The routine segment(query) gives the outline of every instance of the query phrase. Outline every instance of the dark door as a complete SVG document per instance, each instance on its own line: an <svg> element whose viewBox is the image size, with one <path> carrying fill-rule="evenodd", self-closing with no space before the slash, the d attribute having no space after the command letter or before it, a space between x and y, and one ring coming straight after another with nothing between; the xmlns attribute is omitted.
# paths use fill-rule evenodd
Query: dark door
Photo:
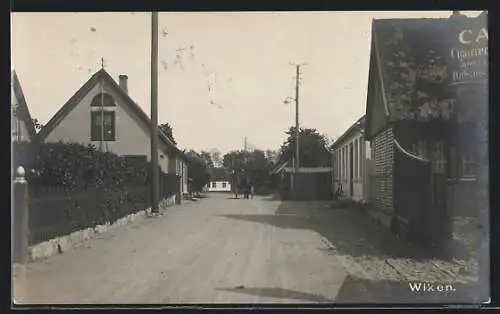
<svg viewBox="0 0 500 314"><path fill-rule="evenodd" d="M352 198L353 196L353 173L354 167L353 156L354 148L352 142L349 146L349 170L350 168L349 175L349 194Z"/></svg>

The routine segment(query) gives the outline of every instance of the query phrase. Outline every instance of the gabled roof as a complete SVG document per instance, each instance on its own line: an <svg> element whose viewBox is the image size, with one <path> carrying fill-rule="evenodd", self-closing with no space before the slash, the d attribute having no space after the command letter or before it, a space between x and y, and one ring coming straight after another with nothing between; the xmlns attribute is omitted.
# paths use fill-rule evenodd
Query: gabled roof
<svg viewBox="0 0 500 314"><path fill-rule="evenodd" d="M210 170L210 181L229 181L229 175L225 169L221 167L217 167Z"/></svg>
<svg viewBox="0 0 500 314"><path fill-rule="evenodd" d="M352 125L331 145L330 150L334 150L352 135L356 133L364 130L365 120L365 115L364 115L360 118Z"/></svg>
<svg viewBox="0 0 500 314"><path fill-rule="evenodd" d="M12 91L17 101L18 105L16 112L18 119L24 122L28 131L28 134L31 140L35 139L36 135L36 130L25 99L16 71L12 71Z"/></svg>
<svg viewBox="0 0 500 314"><path fill-rule="evenodd" d="M275 174L280 172L284 170L289 164L290 163L288 159L287 161L281 163L276 166L271 172L273 174Z"/></svg>
<svg viewBox="0 0 500 314"><path fill-rule="evenodd" d="M93 87L101 81L108 83L114 90L126 100L123 104L128 107L149 129L151 125L151 120L146 114L115 81L103 68L94 74L60 109L49 121L42 129L39 133L38 137L40 141L43 141L67 115L71 112L90 91ZM171 141L165 133L159 130L159 137L160 141L176 154L187 161L187 158L183 152L177 148L175 144Z"/></svg>

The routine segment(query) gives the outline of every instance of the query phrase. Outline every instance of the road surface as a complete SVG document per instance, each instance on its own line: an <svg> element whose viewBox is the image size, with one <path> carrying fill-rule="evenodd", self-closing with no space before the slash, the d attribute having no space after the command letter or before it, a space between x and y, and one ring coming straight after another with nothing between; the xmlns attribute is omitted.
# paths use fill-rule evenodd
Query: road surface
<svg viewBox="0 0 500 314"><path fill-rule="evenodd" d="M14 297L17 303L127 304L140 303L157 304L218 303L308 303L422 301L446 298L460 301L470 292L455 282L460 275L467 283L467 270L454 268L456 264L443 261L417 261L408 259L409 248L395 240L368 221L366 217L350 209L326 209L322 202L283 202L267 197L256 197L252 199L233 199L229 194L214 194L198 202L190 202L167 209L163 216L136 222L110 231L78 247L45 260L29 264L23 274L14 278ZM411 292L408 284L423 282L453 284L446 292Z"/></svg>

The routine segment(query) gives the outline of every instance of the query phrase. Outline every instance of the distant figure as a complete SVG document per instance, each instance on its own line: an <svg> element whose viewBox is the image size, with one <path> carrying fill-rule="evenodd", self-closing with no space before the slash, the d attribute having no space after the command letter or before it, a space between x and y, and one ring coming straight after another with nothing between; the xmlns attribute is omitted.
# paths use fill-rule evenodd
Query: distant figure
<svg viewBox="0 0 500 314"><path fill-rule="evenodd" d="M240 181L238 176L237 175L236 171L233 171L232 179L232 183L233 191L235 195L235 199L238 199L239 189Z"/></svg>
<svg viewBox="0 0 500 314"><path fill-rule="evenodd" d="M253 184L251 184L250 187L250 196L253 200L253 198L255 192Z"/></svg>
<svg viewBox="0 0 500 314"><path fill-rule="evenodd" d="M234 187L235 198L238 199L238 187L236 184Z"/></svg>
<svg viewBox="0 0 500 314"><path fill-rule="evenodd" d="M244 183L243 185L244 193L244 197L245 199L249 199L250 189L250 185L248 183Z"/></svg>
<svg viewBox="0 0 500 314"><path fill-rule="evenodd" d="M335 193L335 199L338 199L344 195L343 188L341 183L339 183L339 185Z"/></svg>

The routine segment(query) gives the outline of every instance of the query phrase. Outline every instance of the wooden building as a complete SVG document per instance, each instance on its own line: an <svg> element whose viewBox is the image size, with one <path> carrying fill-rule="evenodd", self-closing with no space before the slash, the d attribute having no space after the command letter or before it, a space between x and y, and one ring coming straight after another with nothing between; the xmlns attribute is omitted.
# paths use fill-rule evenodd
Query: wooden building
<svg viewBox="0 0 500 314"><path fill-rule="evenodd" d="M331 145L330 149L332 154L333 176L332 188L334 193L341 188L345 196L357 202L368 202L370 198L369 180L372 169L370 143L365 140L364 133L365 115L359 119L341 136Z"/></svg>
<svg viewBox="0 0 500 314"><path fill-rule="evenodd" d="M332 183L333 171L332 167L300 167L297 172L296 170L289 161L285 161L277 166L271 173L276 174L280 177L279 184L279 192L281 199L286 200L306 201L321 200L329 200L333 198L332 189Z"/></svg>

